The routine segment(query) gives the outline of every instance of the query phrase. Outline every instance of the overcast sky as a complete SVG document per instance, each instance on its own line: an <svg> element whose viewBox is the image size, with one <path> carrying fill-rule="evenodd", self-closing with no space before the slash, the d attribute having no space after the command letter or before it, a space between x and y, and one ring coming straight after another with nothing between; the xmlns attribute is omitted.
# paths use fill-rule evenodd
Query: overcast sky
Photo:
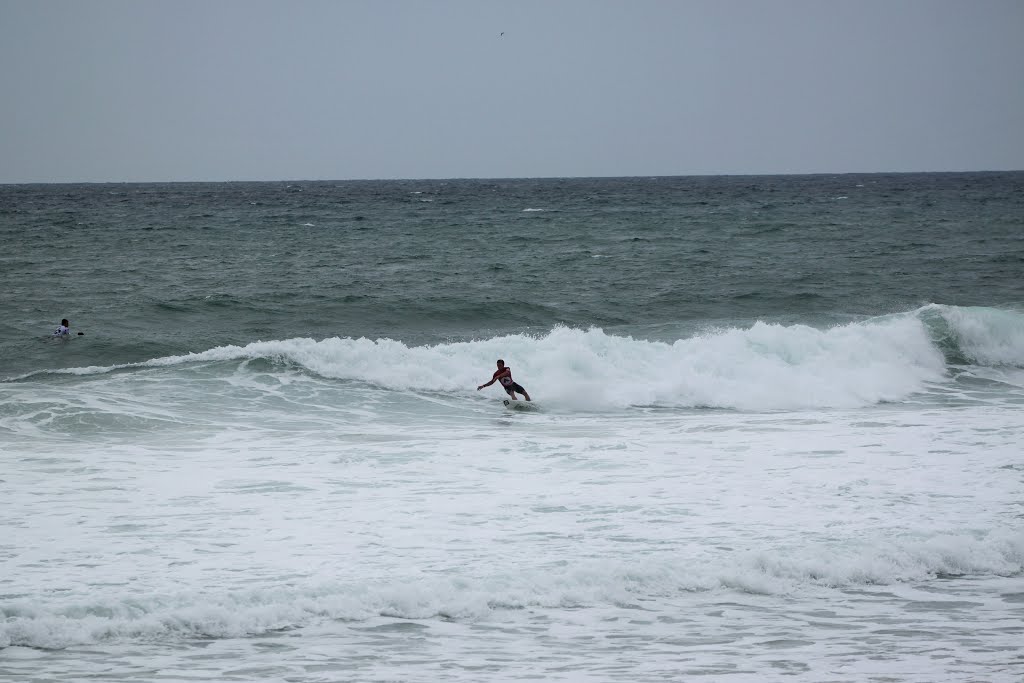
<svg viewBox="0 0 1024 683"><path fill-rule="evenodd" d="M1024 0L521 0L407 1L371 0L0 0L0 182L128 181L593 176L1024 169Z"/></svg>

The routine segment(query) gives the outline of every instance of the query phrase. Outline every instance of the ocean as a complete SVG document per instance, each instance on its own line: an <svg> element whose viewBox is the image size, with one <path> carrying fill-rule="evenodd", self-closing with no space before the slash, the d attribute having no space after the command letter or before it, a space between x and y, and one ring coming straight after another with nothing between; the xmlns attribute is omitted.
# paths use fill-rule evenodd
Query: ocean
<svg viewBox="0 0 1024 683"><path fill-rule="evenodd" d="M1010 682L1024 678L1024 172L1000 173L0 186L0 681L566 681L570 682L765 681ZM498 384L485 387L501 357L538 409L508 411ZM71 321L69 337L50 336L63 317Z"/></svg>

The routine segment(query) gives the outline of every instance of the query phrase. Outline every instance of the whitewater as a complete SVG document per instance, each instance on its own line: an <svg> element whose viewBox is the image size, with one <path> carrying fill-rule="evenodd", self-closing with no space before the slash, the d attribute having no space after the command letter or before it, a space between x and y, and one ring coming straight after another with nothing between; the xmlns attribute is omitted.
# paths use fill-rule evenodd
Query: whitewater
<svg viewBox="0 0 1024 683"><path fill-rule="evenodd" d="M0 214L0 231L12 246L0 276L10 304L0 332L0 681L601 681L1011 682L1024 677L1024 296L1020 296L1021 235L1009 178L961 177L597 180L305 185L302 192L273 185L6 188L19 211ZM501 357L541 410L507 411L497 385L482 389ZM465 246L503 233L528 236L510 256ZM51 338L53 318L68 317L81 336ZM75 247L56 251L38 236L52 230ZM469 223L442 239L453 211ZM962 230L969 216L983 216L989 229ZM833 210L806 197L847 197ZM852 227L840 242L823 221ZM922 232L951 241L932 248ZM117 264L99 256L127 248ZM89 275L60 280L56 271Z"/></svg>

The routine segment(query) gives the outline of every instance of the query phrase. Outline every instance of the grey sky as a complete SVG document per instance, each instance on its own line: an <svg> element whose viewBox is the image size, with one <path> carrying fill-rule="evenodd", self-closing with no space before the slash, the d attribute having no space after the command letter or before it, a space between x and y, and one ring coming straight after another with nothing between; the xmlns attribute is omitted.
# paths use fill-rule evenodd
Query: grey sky
<svg viewBox="0 0 1024 683"><path fill-rule="evenodd" d="M0 182L591 176L1024 169L1024 3L1020 0L706 0L323 1L199 0L0 0Z"/></svg>

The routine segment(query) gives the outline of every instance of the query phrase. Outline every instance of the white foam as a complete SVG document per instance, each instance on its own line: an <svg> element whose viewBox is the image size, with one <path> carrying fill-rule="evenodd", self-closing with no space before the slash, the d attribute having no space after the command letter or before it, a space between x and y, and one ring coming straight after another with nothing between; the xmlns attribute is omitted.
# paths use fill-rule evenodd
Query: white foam
<svg viewBox="0 0 1024 683"><path fill-rule="evenodd" d="M335 338L322 340L296 339L215 348L205 352L153 360L140 365L157 366L190 362L262 358L285 360L325 377L369 382L389 389L464 392L489 379L496 358L502 357L513 369L514 377L533 394L552 398L565 407L599 409L643 405L683 407L717 407L763 410L820 407L853 407L903 399L944 378L944 361L918 318L909 315L821 330L801 325L785 326L760 322L747 329L710 330L702 335L668 344L606 334L603 330L558 328L541 337L513 335L471 342L411 347L395 340Z"/></svg>
<svg viewBox="0 0 1024 683"><path fill-rule="evenodd" d="M337 338L318 340L300 338L220 347L197 353L155 359L141 363L52 371L83 376L136 367L165 367L191 363L264 359L296 365L325 378L366 382L389 390L468 393L490 378L495 359L502 357L513 369L514 378L533 394L568 410L610 410L633 406L712 407L751 410L778 410L839 407L850 408L905 400L947 379L944 357L921 319L921 313L938 311L955 331L963 352L981 364L1024 365L1024 316L1010 311L931 306L912 312L822 329L758 322L749 327L709 329L696 336L667 343L609 334L595 327L588 330L559 327L542 336L510 335L483 340L415 347L391 339Z"/></svg>
<svg viewBox="0 0 1024 683"><path fill-rule="evenodd" d="M169 640L194 637L233 638L310 625L325 620L361 621L380 616L412 620L450 618L466 621L501 619L500 612L527 608L550 609L663 604L681 594L721 590L764 595L777 595L894 584L932 579L937 575L1010 576L1024 572L1024 533L998 531L987 534L941 534L922 540L885 541L881 539L848 547L809 546L733 553L697 548L691 553L653 559L582 560L547 569L447 579L424 576L345 584L333 582L229 592L109 595L103 601L83 602L49 599L44 603L0 602L5 618L0 624L0 647L18 646L55 649L110 640Z"/></svg>

